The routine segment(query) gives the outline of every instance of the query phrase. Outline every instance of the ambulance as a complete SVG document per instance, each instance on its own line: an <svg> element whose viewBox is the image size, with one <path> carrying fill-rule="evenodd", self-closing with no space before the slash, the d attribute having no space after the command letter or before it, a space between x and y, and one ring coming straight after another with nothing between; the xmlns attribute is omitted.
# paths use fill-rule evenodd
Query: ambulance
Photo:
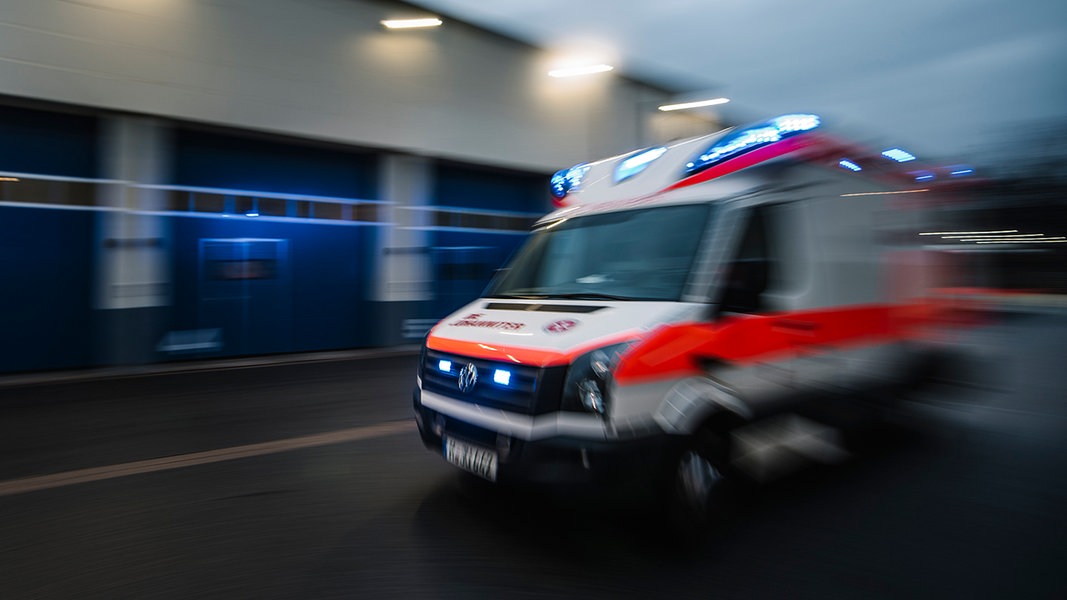
<svg viewBox="0 0 1067 600"><path fill-rule="evenodd" d="M527 241L490 283L483 296L436 324L424 339L413 397L415 417L424 444L456 467L488 481L539 486L609 486L613 489L662 490L673 509L699 523L713 510L721 488L738 479L767 481L803 461L833 462L847 456L845 410L867 391L895 389L908 383L924 360L930 332L939 326L938 309L928 296L937 270L913 243L937 191L898 151L872 152L828 134L817 115L792 114L565 169L550 180L558 209L538 221ZM877 393L874 407L893 394Z"/></svg>

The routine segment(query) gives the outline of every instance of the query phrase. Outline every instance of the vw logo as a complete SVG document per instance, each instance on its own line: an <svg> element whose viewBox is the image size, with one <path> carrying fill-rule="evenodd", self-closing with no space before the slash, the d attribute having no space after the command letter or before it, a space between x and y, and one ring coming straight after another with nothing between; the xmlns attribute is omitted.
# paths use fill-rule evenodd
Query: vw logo
<svg viewBox="0 0 1067 600"><path fill-rule="evenodd" d="M472 363L468 363L459 371L458 386L459 390L465 393L469 392L473 389L477 382L478 376L478 371L476 366Z"/></svg>

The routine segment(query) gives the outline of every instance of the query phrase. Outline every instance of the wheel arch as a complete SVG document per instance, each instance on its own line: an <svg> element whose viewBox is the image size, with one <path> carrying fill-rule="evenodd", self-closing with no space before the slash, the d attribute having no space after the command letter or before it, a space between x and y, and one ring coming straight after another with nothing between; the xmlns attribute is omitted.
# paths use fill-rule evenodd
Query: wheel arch
<svg viewBox="0 0 1067 600"><path fill-rule="evenodd" d="M737 393L725 386L707 377L696 377L681 381L669 390L657 408L653 418L665 433L676 435L689 435L708 427L729 427L751 420L753 416L752 410Z"/></svg>

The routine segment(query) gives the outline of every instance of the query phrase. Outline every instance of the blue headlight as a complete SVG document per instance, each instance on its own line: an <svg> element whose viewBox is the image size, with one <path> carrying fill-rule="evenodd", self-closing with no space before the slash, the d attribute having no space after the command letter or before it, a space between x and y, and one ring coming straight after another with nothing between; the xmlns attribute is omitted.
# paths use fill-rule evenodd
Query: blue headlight
<svg viewBox="0 0 1067 600"><path fill-rule="evenodd" d="M550 183L551 192L554 197L559 198L565 197L569 192L579 189L585 174L589 171L590 167L585 164L580 164L567 169L560 170L552 176Z"/></svg>
<svg viewBox="0 0 1067 600"><path fill-rule="evenodd" d="M511 373L510 371L503 369L497 369L494 371L493 380L494 382L501 385L506 386L510 385Z"/></svg>
<svg viewBox="0 0 1067 600"><path fill-rule="evenodd" d="M811 130L819 126L821 122L819 116L808 114L791 114L777 117L768 121L733 131L722 138L704 152L686 164L686 174L690 175L733 157L797 134Z"/></svg>
<svg viewBox="0 0 1067 600"><path fill-rule="evenodd" d="M843 168L856 172L862 171L862 167L854 162L847 159L841 159L838 164Z"/></svg>

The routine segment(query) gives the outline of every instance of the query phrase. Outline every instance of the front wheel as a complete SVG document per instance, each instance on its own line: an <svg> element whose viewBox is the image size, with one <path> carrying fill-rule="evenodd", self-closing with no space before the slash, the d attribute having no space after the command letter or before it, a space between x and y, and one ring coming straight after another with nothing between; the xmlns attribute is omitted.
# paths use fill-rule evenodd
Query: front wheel
<svg viewBox="0 0 1067 600"><path fill-rule="evenodd" d="M686 443L677 455L671 468L666 507L674 535L688 541L694 541L704 535L723 528L736 514L739 486L731 471L729 464L729 438L727 432L714 432L705 430L697 433Z"/></svg>

